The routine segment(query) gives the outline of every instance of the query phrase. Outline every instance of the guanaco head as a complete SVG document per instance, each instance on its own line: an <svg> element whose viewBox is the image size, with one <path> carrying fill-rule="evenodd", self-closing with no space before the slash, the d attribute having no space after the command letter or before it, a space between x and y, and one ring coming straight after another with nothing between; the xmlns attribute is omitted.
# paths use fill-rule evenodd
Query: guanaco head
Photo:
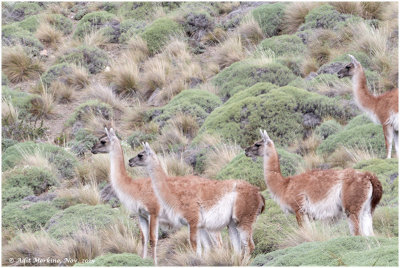
<svg viewBox="0 0 400 268"><path fill-rule="evenodd" d="M144 151L141 152L136 156L130 159L129 160L129 166L131 167L142 166L146 166L157 159L155 152L153 151L147 142L142 144L144 148Z"/></svg>
<svg viewBox="0 0 400 268"><path fill-rule="evenodd" d="M93 146L92 150L90 151L94 154L101 153L108 153L110 152L112 147L118 139L113 129L114 128L110 128L109 132L107 128L105 128L105 131L107 133L100 138L99 137L99 142Z"/></svg>
<svg viewBox="0 0 400 268"><path fill-rule="evenodd" d="M351 62L344 67L340 70L339 70L337 74L338 78L351 77L353 76L358 69L359 68L361 67L361 64L357 61L355 57L349 54L347 55L351 58Z"/></svg>
<svg viewBox="0 0 400 268"><path fill-rule="evenodd" d="M257 156L262 157L266 154L268 155L270 151L274 149L274 145L272 140L269 137L266 131L260 129L260 131L262 139L256 142L251 146L247 147L245 150L245 154L247 157L251 157L254 161L255 160Z"/></svg>

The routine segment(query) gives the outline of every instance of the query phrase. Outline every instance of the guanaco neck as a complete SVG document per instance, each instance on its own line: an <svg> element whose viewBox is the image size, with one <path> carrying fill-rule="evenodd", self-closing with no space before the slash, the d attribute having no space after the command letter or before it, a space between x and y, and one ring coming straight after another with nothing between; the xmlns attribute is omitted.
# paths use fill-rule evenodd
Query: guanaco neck
<svg viewBox="0 0 400 268"><path fill-rule="evenodd" d="M264 152L264 175L267 187L272 194L278 197L282 197L287 187L287 181L281 174L279 158L275 148L269 152Z"/></svg>
<svg viewBox="0 0 400 268"><path fill-rule="evenodd" d="M177 209L179 203L176 197L172 193L167 181L168 176L162 167L158 159L154 158L146 167L152 182L155 192L159 198L163 201L164 205L166 205L173 209Z"/></svg>
<svg viewBox="0 0 400 268"><path fill-rule="evenodd" d="M361 65L359 65L352 78L352 82L353 94L354 94L357 105L362 109L367 109L373 111L375 110L374 107L376 97L368 90L366 77L363 69Z"/></svg>
<svg viewBox="0 0 400 268"><path fill-rule="evenodd" d="M110 169L111 181L113 186L116 187L123 189L127 189L125 187L131 184L132 181L127 172L125 166L124 156L122 148L120 143L118 139L115 139L114 143L111 150L109 154L110 156Z"/></svg>

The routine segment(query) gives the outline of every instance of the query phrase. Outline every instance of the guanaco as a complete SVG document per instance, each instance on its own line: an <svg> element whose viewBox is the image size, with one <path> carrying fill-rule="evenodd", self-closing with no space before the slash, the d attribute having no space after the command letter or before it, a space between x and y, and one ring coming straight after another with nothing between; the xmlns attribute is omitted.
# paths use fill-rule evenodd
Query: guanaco
<svg viewBox="0 0 400 268"><path fill-rule="evenodd" d="M372 95L368 89L366 78L363 68L353 55L349 55L351 62L338 72L338 78L348 77L352 77L352 84L353 92L357 106L364 112L366 113L373 122L382 125L384 134L387 154L386 153L387 158L391 158L393 137L394 140L397 157L399 157L398 124L398 88L388 91L381 95L378 96Z"/></svg>
<svg viewBox="0 0 400 268"><path fill-rule="evenodd" d="M344 211L348 219L350 231L353 235L360 235L368 236L373 235L372 216L375 208L380 201L382 194L382 185L376 176L368 172L363 172L352 169L336 170L332 169L328 170L313 170L299 175L288 177L283 177L281 173L279 158L273 142L269 137L266 131L260 131L262 139L245 149L245 156L254 158L263 156L264 162L264 172L265 182L272 198L278 203L283 211L295 214L299 226L301 227L305 216L312 219L322 220L325 219L337 219Z"/></svg>
<svg viewBox="0 0 400 268"><path fill-rule="evenodd" d="M128 174L126 170L123 151L119 140L112 128L109 131L105 128L106 135L102 136L97 144L91 150L93 154L102 153L109 153L110 157L110 174L112 187L122 204L127 208L130 213L138 215L143 250L142 251L142 257L146 258L147 254L148 242L149 240L152 251L153 260L157 265L157 255L156 251L158 238L158 227L159 223L166 226L174 228L178 228L182 227L182 223L168 217L166 211L162 209L153 191L150 178L144 178L132 179ZM210 247L216 245L221 238L219 233L212 233L210 234L205 232L201 235L207 239L201 241L205 246ZM182 182L170 177L167 181L172 184L177 184Z"/></svg>
<svg viewBox="0 0 400 268"><path fill-rule="evenodd" d="M169 178L163 169L157 156L148 143L144 143L144 150L129 160L130 167L139 166L145 166L150 176L155 194L161 205L170 216L178 221L187 223L189 227L190 244L192 248L197 254L201 256L202 250L200 246L198 237L202 235L201 230L214 231L219 231L228 226L229 237L236 253L241 254L243 245L244 253L251 253L254 249L254 243L252 237L253 225L257 217L264 209L265 201L260 193L258 188L244 181L236 180L224 180L220 181L203 178L195 176L186 176L190 178L190 183L183 181L178 184L171 184L170 179L181 181L183 177L179 177Z"/></svg>

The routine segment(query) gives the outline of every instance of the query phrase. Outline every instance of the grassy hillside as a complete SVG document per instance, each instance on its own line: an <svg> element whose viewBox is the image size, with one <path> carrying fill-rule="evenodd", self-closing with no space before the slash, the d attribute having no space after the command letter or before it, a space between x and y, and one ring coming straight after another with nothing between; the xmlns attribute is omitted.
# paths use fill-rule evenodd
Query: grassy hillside
<svg viewBox="0 0 400 268"><path fill-rule="evenodd" d="M195 174L218 180L243 179L259 187L266 198L266 208L254 226L255 252L242 259L234 256L228 246L227 231L222 232L225 247L200 258L190 251L186 228L179 231L160 230L159 265L340 265L397 266L398 212L398 159L384 160L385 148L381 126L374 124L355 106L350 78L338 79L336 73L350 61L348 54L354 55L363 65L370 90L378 95L398 86L398 5L393 2L295 2L58 2L4 2L2 8L2 265L23 265L14 261L28 256L54 260L40 265L149 266L153 261L140 259L140 236L136 218L127 212L113 192L110 184L108 155L93 155L90 150L104 132L104 127L115 127L127 159L139 153L142 142L149 142L161 158L169 175ZM254 161L244 156L243 149L259 138L259 128L266 129L277 145L283 174L287 176L313 169L352 168L373 172L379 177L385 191L374 217L375 239L351 238L344 218L337 223L311 223L299 229L293 215L285 215L271 198L264 182L261 159ZM147 176L143 169L126 167L132 178Z"/></svg>

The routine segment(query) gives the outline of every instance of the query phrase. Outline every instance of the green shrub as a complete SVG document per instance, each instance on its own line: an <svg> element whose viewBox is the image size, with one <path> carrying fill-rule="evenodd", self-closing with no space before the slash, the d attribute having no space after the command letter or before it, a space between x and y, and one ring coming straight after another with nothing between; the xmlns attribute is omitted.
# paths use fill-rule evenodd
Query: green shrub
<svg viewBox="0 0 400 268"><path fill-rule="evenodd" d="M12 139L6 138L3 137L2 140L2 153L9 147L10 147L18 143L18 141Z"/></svg>
<svg viewBox="0 0 400 268"><path fill-rule="evenodd" d="M359 51L349 51L335 58L334 58L332 62L345 62L350 63L351 60L349 56L347 55L350 54L352 55L360 62L364 69L372 69L372 64L373 64L371 59L368 55L363 52Z"/></svg>
<svg viewBox="0 0 400 268"><path fill-rule="evenodd" d="M119 10L119 15L126 19L134 19L138 21L143 21L151 19L154 14L155 14L156 8L156 7L160 6L160 3L152 2L126 2L121 5L121 6Z"/></svg>
<svg viewBox="0 0 400 268"><path fill-rule="evenodd" d="M309 29L323 28L326 29L334 29L340 23L351 17L351 15L343 14L339 12L332 6L328 4L324 4L316 7L309 12L305 18L305 22L299 29L299 31L303 31Z"/></svg>
<svg viewBox="0 0 400 268"><path fill-rule="evenodd" d="M4 187L3 185L2 190L2 201L3 207L8 203L15 202L19 201L26 197L34 194L32 189L31 188L27 186L17 187Z"/></svg>
<svg viewBox="0 0 400 268"><path fill-rule="evenodd" d="M3 86L4 85L8 85L9 83L8 77L2 72L1 73L1 78L2 80L1 85Z"/></svg>
<svg viewBox="0 0 400 268"><path fill-rule="evenodd" d="M72 126L75 122L83 120L83 117L87 114L91 112L108 120L111 119L112 115L112 107L108 104L102 102L96 99L97 100L90 100L83 103L76 108L74 112L67 121L67 126Z"/></svg>
<svg viewBox="0 0 400 268"><path fill-rule="evenodd" d="M40 51L44 49L44 47L41 43L33 34L14 25L7 25L2 27L2 46L13 46L22 45L27 53L33 56L40 56Z"/></svg>
<svg viewBox="0 0 400 268"><path fill-rule="evenodd" d="M95 11L97 12L92 12L85 15L80 20L76 27L76 29L73 35L74 38L81 39L85 36L85 34L95 31L103 27L108 26L106 25L116 17L112 14L106 11Z"/></svg>
<svg viewBox="0 0 400 268"><path fill-rule="evenodd" d="M73 235L76 232L83 229L98 229L116 222L117 221L126 220L120 210L114 209L107 205L100 205L92 206L85 204L77 204L79 205L72 206L54 215L48 222L45 227L48 233L53 237L59 239Z"/></svg>
<svg viewBox="0 0 400 268"><path fill-rule="evenodd" d="M332 119L324 122L319 126L316 128L315 133L324 140L331 135L336 133L341 130L342 127L336 120Z"/></svg>
<svg viewBox="0 0 400 268"><path fill-rule="evenodd" d="M354 167L356 169L360 169L365 171L369 171L377 175L382 184L383 188L383 194L382 198L380 202L381 205L396 205L398 201L398 163L397 159L373 159L371 160L365 160L357 163Z"/></svg>
<svg viewBox="0 0 400 268"><path fill-rule="evenodd" d="M30 112L32 108L32 101L35 97L35 95L31 94L21 91L10 89L7 87L3 86L2 89L2 97L8 100L10 100L13 105L13 106L17 107L19 112L21 116L27 116Z"/></svg>
<svg viewBox="0 0 400 268"><path fill-rule="evenodd" d="M148 259L144 259L139 256L135 254L130 253L114 254L109 253L104 255L97 257L92 261L94 262L82 263L76 264L75 266L115 266L121 267L122 266L153 266L153 264L152 260Z"/></svg>
<svg viewBox="0 0 400 268"><path fill-rule="evenodd" d="M218 95L224 99L228 99L236 93L254 85L259 82L269 82L281 86L287 85L288 83L296 78L290 69L276 62L267 63L263 63L254 59L237 62L226 68L215 76L212 80L212 82L218 89Z"/></svg>
<svg viewBox="0 0 400 268"><path fill-rule="evenodd" d="M374 214L373 219L374 233L377 234L382 235L386 237L398 237L398 206L394 207L382 207L378 206L375 211Z"/></svg>
<svg viewBox="0 0 400 268"><path fill-rule="evenodd" d="M24 30L28 31L32 33L35 33L39 25L39 21L38 16L34 15L36 16L30 16L21 21L15 24L19 27Z"/></svg>
<svg viewBox="0 0 400 268"><path fill-rule="evenodd" d="M140 35L147 43L148 48L151 54L154 54L161 50L172 35L178 34L182 30L179 24L171 19L167 18L161 18L156 20L150 25L145 28L144 32Z"/></svg>
<svg viewBox="0 0 400 268"><path fill-rule="evenodd" d="M63 56L59 57L57 61L59 63L70 63L78 65L81 65L87 69L91 74L95 74L101 72L106 66L108 62L108 57L106 53L102 50L96 47L80 46L81 47L74 48L69 51Z"/></svg>
<svg viewBox="0 0 400 268"><path fill-rule="evenodd" d="M252 12L252 14L256 21L257 21L263 32L265 34L270 37L280 34L282 30L283 23L283 19L286 5L284 3L280 3L270 4L268 3L256 8Z"/></svg>
<svg viewBox="0 0 400 268"><path fill-rule="evenodd" d="M41 229L46 223L57 211L54 205L47 201L34 203L26 201L21 201L17 202L9 203L3 207L2 214L2 227L11 229L27 231L37 231Z"/></svg>
<svg viewBox="0 0 400 268"><path fill-rule="evenodd" d="M300 89L288 86L280 88L276 88L268 83L261 83L236 94L222 106L214 110L207 118L199 131L200 135L206 133L217 134L226 140L235 141L243 147L247 146L259 139L259 128L266 129L276 144L280 144L286 146L298 138L302 137L307 129L303 124L303 118L304 114L312 114L318 118L329 116L339 119L347 118L347 112L339 102L333 99Z"/></svg>
<svg viewBox="0 0 400 268"><path fill-rule="evenodd" d="M78 155L82 155L86 152L91 150L95 144L99 141L97 137L88 131L88 130L82 128L80 129L79 129L75 135L75 139L69 142L67 146L71 147L71 151Z"/></svg>
<svg viewBox="0 0 400 268"><path fill-rule="evenodd" d="M129 19L121 22L120 26L120 30L121 34L120 33L119 41L120 43L124 43L130 39L130 38L143 32L147 24L143 21L139 21L135 19Z"/></svg>
<svg viewBox="0 0 400 268"><path fill-rule="evenodd" d="M20 21L29 16L37 14L41 11L42 11L42 7L37 3L33 2L16 2L15 4L2 6L4 9L2 13L4 17L3 16L3 20L10 21Z"/></svg>
<svg viewBox="0 0 400 268"><path fill-rule="evenodd" d="M268 38L262 41L258 46L260 50L265 51L272 50L276 56L293 56L304 55L306 51L306 47L298 36L294 35L281 35L279 36L275 36L271 38Z"/></svg>
<svg viewBox="0 0 400 268"><path fill-rule="evenodd" d="M77 162L76 158L73 155L62 148L51 144L43 143L36 143L30 141L26 142L22 142L7 148L2 156L2 168L4 172L14 167L20 163L22 159L22 154L26 155L33 154L37 152L46 157L49 162L58 172L58 177L62 179L72 179L75 175L75 169Z"/></svg>
<svg viewBox="0 0 400 268"><path fill-rule="evenodd" d="M398 238L378 238L354 236L355 237L342 237L322 242L312 242L304 243L300 245L264 254L258 255L254 260L252 265L257 266L335 266L341 265L352 266L398 266Z"/></svg>
<svg viewBox="0 0 400 268"><path fill-rule="evenodd" d="M221 169L216 178L219 180L230 179L239 179L244 180L258 187L263 190L266 188L264 176L263 165L263 158L259 156L255 162L250 158L245 156L243 152L234 158L231 162ZM277 151L280 159L281 171L283 176L289 176L294 175L299 164L302 160L300 156L288 152L283 149L278 148Z"/></svg>
<svg viewBox="0 0 400 268"><path fill-rule="evenodd" d="M53 65L42 74L41 79L44 85L48 87L53 82L59 79L61 80L59 81L63 81L64 77L72 72L72 68L70 64L64 63L60 63L62 64L57 64Z"/></svg>
<svg viewBox="0 0 400 268"><path fill-rule="evenodd" d="M200 125L203 123L205 118L217 107L221 105L221 102L219 98L208 91L195 89L190 89L183 91L174 97L169 103L164 106L160 108L156 108L150 111L149 114L150 119L156 122L161 123L165 122L171 118L178 113L181 112L185 114L189 114L195 118Z"/></svg>
<svg viewBox="0 0 400 268"><path fill-rule="evenodd" d="M152 141L156 139L157 136L156 133L147 133L140 131L134 131L127 139L127 143L134 149L141 146L143 142L147 142L151 143Z"/></svg>
<svg viewBox="0 0 400 268"><path fill-rule="evenodd" d="M3 184L3 187L7 188L22 187L26 186L33 190L34 195L39 195L42 193L47 191L50 187L58 184L56 177L48 170L44 168L34 167L25 167L23 168L14 170L6 176L5 180Z"/></svg>
<svg viewBox="0 0 400 268"><path fill-rule="evenodd" d="M282 242L291 231L293 227L297 227L297 224L294 215L290 214L285 214L281 209L276 202L271 199L267 189L263 194L265 198L265 210L263 214L259 215L255 224L254 227L253 237L255 245L255 250L252 255L254 256L259 254L271 252L277 250Z"/></svg>
<svg viewBox="0 0 400 268"><path fill-rule="evenodd" d="M371 122L367 124L357 125L352 123L353 120L358 120L357 116L355 119L351 120L347 126L342 130L335 134L331 135L325 140L321 143L317 149L317 153L322 154L329 154L334 152L340 146L357 148L360 149L367 149L372 152L382 157L385 155L385 145L382 127Z"/></svg>
<svg viewBox="0 0 400 268"><path fill-rule="evenodd" d="M73 29L73 25L72 23L69 19L64 16L60 14L50 14L48 19L50 24L54 26L55 28L56 29L60 31L65 35L71 34Z"/></svg>

